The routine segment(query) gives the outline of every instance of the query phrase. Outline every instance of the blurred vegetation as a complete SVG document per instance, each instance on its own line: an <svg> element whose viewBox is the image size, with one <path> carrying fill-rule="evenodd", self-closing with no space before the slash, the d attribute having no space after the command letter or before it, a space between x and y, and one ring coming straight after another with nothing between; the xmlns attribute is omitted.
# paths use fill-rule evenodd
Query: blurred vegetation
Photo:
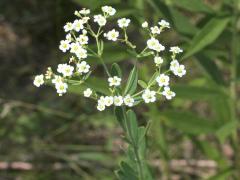
<svg viewBox="0 0 240 180"><path fill-rule="evenodd" d="M238 100L239 93L240 57L239 35L240 25L240 0L106 0L40 0L0 0L0 80L1 84L0 95L0 179L87 179L116 179L113 172L116 168L118 159L122 159L123 149L125 145L120 138L121 132L115 119L112 115L112 111L101 113L96 112L94 102L89 102L80 96L81 89L71 88L71 94L59 98L51 87L47 88L37 89L32 86L32 76L41 72L49 66L55 66L66 58L59 52L58 47L59 40L64 37L62 26L65 22L74 19L73 11L84 7L90 8L97 12L99 7L106 4L114 6L119 12L116 18L128 16L132 19L133 24L140 26L145 18L152 23L156 22L163 18L171 22L173 29L162 37L167 46L179 44L184 47L185 53L182 57L188 70L188 74L180 83L176 82L174 88L178 96L172 101L141 107L135 110L139 116L140 124L151 123L148 133L148 148L147 159L152 168L152 173L156 179L240 179L240 137L239 126L240 104ZM110 63L118 62L128 70L132 62L131 55L122 49L107 47L106 55ZM15 168L2 169L1 162L29 162L34 166L29 170L22 170ZM151 73L151 59L139 64L141 71L141 79L148 79ZM130 38L140 45L144 44L139 37L144 32L132 25L130 29ZM101 89L103 85L99 77L91 84ZM98 64L93 60L89 59L94 64Z"/></svg>

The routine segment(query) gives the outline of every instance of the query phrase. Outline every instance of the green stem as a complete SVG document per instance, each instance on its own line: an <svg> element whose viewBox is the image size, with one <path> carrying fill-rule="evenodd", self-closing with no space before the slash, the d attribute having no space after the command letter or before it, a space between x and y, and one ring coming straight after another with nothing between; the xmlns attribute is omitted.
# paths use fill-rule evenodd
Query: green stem
<svg viewBox="0 0 240 180"><path fill-rule="evenodd" d="M100 34L101 28L100 26L97 33L95 36L94 35L96 41L97 47L97 54L100 61L104 68L104 69L109 77L111 77L111 74L110 74L108 69L102 57L102 52L99 41L99 36L101 33Z"/></svg>
<svg viewBox="0 0 240 180"><path fill-rule="evenodd" d="M105 63L104 62L103 58L101 57L99 57L100 60L104 68L104 69L109 77L111 77L111 75Z"/></svg>
<svg viewBox="0 0 240 180"><path fill-rule="evenodd" d="M143 93L145 91L143 90L131 96L134 97L135 97Z"/></svg>
<svg viewBox="0 0 240 180"><path fill-rule="evenodd" d="M131 126L128 118L127 117L126 112L126 108L124 107L122 107L123 111L124 119L125 122L126 132L130 142L129 145L133 147L134 154L136 159L138 171L139 180L144 180L142 164L141 159L139 155L139 148L137 144L134 140L132 133Z"/></svg>
<svg viewBox="0 0 240 180"><path fill-rule="evenodd" d="M134 152L136 157L138 168L139 174L139 178L140 180L144 180L143 173L142 163L139 155L139 151L138 147L132 147L134 148Z"/></svg>

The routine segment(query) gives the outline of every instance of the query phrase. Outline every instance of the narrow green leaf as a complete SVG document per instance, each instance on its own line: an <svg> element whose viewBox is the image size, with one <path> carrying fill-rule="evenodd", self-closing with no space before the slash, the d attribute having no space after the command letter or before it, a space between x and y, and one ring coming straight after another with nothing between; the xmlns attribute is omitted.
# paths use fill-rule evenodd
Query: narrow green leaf
<svg viewBox="0 0 240 180"><path fill-rule="evenodd" d="M157 0L147 0L148 3L157 14L163 16L167 19L172 23L172 16L168 6L165 3L165 2Z"/></svg>
<svg viewBox="0 0 240 180"><path fill-rule="evenodd" d="M236 121L230 121L224 124L223 125L216 133L216 135L219 139L221 143L224 143L225 139L233 133L237 131L236 130L238 127L238 122Z"/></svg>
<svg viewBox="0 0 240 180"><path fill-rule="evenodd" d="M134 67L130 73L126 86L124 92L125 96L126 94L130 94L130 95L134 93L135 92L137 88L138 76L138 72L136 67L134 65Z"/></svg>
<svg viewBox="0 0 240 180"><path fill-rule="evenodd" d="M173 23L175 27L176 30L182 34L191 35L191 36L195 35L198 31L198 28L192 24L189 20L189 18L180 13L177 9L173 8L171 8L170 11L173 19Z"/></svg>
<svg viewBox="0 0 240 180"><path fill-rule="evenodd" d="M211 13L213 13L213 10L207 5L202 1L200 0L171 0L171 4L172 3L178 7L182 8L189 11L194 12Z"/></svg>
<svg viewBox="0 0 240 180"><path fill-rule="evenodd" d="M173 90L175 91L177 95L176 97L185 99L196 100L205 100L209 101L210 100L214 100L219 98L223 98L227 99L228 98L227 94L224 93L221 89L216 87L217 88L209 87L202 87L186 85L179 85L181 84L173 86Z"/></svg>
<svg viewBox="0 0 240 180"><path fill-rule="evenodd" d="M119 180L131 180L127 178L122 170L118 170L116 171L115 172L115 173Z"/></svg>
<svg viewBox="0 0 240 180"><path fill-rule="evenodd" d="M100 0L102 1L98 0L86 0L88 1L84 0L71 0L81 6L84 6L86 8L96 9L99 8L104 5L109 4L118 3L121 1L119 0Z"/></svg>
<svg viewBox="0 0 240 180"><path fill-rule="evenodd" d="M114 63L111 68L111 75L113 76L117 76L121 78L122 76L122 72L120 66L116 63Z"/></svg>
<svg viewBox="0 0 240 180"><path fill-rule="evenodd" d="M136 180L138 179L137 174L136 170L135 172L134 170L131 166L126 163L127 162L122 161L120 164L121 169L125 177L131 180Z"/></svg>
<svg viewBox="0 0 240 180"><path fill-rule="evenodd" d="M200 117L193 113L183 111L179 111L169 110L161 113L159 116L164 119L167 125L178 129L184 132L185 133L193 134L196 135L210 133L215 133L218 128L218 124L216 121L212 121L209 119L207 119Z"/></svg>
<svg viewBox="0 0 240 180"><path fill-rule="evenodd" d="M214 82L218 84L223 85L225 84L222 74L215 62L206 56L207 55L202 54L198 54L197 56L196 54L196 57L201 66L202 66L208 75Z"/></svg>
<svg viewBox="0 0 240 180"><path fill-rule="evenodd" d="M207 46L214 42L220 35L223 32L227 25L230 19L231 18L212 18L203 28L193 39L183 58L187 58L197 53Z"/></svg>
<svg viewBox="0 0 240 180"><path fill-rule="evenodd" d="M122 107L115 107L114 112L117 120L123 129L126 131L126 125L125 127L126 118L125 114L123 113L125 113Z"/></svg>
<svg viewBox="0 0 240 180"><path fill-rule="evenodd" d="M224 122L224 124L230 121L232 121L231 118L232 117L231 114L231 108L230 101L229 97L219 96L219 98L216 98L212 100L211 104L214 110L216 115L216 119L218 119L219 123L223 124Z"/></svg>
<svg viewBox="0 0 240 180"><path fill-rule="evenodd" d="M132 110L129 110L127 113L127 121L129 122L127 122L129 126L127 127L129 127L128 132L129 130L129 135L132 139L134 141L133 143L137 144L138 140L138 125L136 115Z"/></svg>
<svg viewBox="0 0 240 180"><path fill-rule="evenodd" d="M148 83L148 85L153 85L156 81L157 76L159 75L159 72L155 72L151 78L150 79Z"/></svg>
<svg viewBox="0 0 240 180"><path fill-rule="evenodd" d="M143 89L147 88L147 83L146 83L142 80L138 80L138 84L143 88L145 88Z"/></svg>

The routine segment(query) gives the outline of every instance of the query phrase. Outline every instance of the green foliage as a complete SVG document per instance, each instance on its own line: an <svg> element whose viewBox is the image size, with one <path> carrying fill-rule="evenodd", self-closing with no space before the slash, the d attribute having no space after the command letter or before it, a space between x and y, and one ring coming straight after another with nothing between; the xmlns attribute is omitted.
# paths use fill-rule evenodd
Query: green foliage
<svg viewBox="0 0 240 180"><path fill-rule="evenodd" d="M118 64L116 63L114 63L111 68L111 75L113 76L117 76L121 78L122 77L122 73L120 68Z"/></svg>
<svg viewBox="0 0 240 180"><path fill-rule="evenodd" d="M86 8L96 9L107 4L111 4L118 3L121 1L119 0L100 0L102 1L96 0L86 0L88 1L84 0L71 0L73 1L79 5L80 5Z"/></svg>
<svg viewBox="0 0 240 180"><path fill-rule="evenodd" d="M228 23L229 23L230 19L229 17L223 17L219 18L214 18L210 19L202 29L202 30L197 33L194 37L190 44L188 49L187 50L185 56L184 54L184 58L187 58L197 53L207 46L215 41L224 30Z"/></svg>
<svg viewBox="0 0 240 180"><path fill-rule="evenodd" d="M130 73L128 79L124 92L125 95L128 94L132 95L136 90L137 89L138 79L138 74L137 69L135 66Z"/></svg>
<svg viewBox="0 0 240 180"><path fill-rule="evenodd" d="M238 92L240 69L239 56L239 27L233 26L239 23L239 7L236 0L207 1L199 0L135 0L131 1L111 0L105 0L39 1L31 3L3 0L0 4L0 8L3 15L3 22L0 28L3 33L5 24L9 29L4 35L4 45L8 43L6 34L11 34L19 40L9 45L9 49L0 51L9 53L5 58L1 53L2 64L0 71L1 90L0 111L1 122L0 133L0 149L1 159L8 162L25 160L30 158L36 167L44 163L61 162L67 168L63 171L54 171L46 166L46 171L34 170L30 172L6 171L0 175L0 179L35 179L93 179L115 179L112 174L112 170L117 166L114 159L122 159L119 168L116 172L118 179L129 180L139 179L139 170L136 166L136 148L141 162L144 179L148 180L155 179L172 179L170 161L174 159L191 158L212 160L217 163L216 174L210 177L205 177L201 172L193 175L184 171L176 172L183 179L238 179L239 166L235 161L239 153L237 130L239 126L239 98ZM92 107L96 105L90 101L88 105L83 98L77 99L87 87L92 87L102 94L109 94L108 84L101 76L93 77L87 80L85 84L69 86L69 90L74 96L58 99L51 90L45 89L46 93L37 93L33 95L32 85L29 81L29 74L33 74L32 70L39 71L34 67L41 66L46 67L59 61L60 54L56 54L55 43L62 38L62 25L71 17L74 10L83 7L94 9L95 15L101 5L112 5L118 9L118 15L111 20L116 22L116 18L127 17L131 18L133 25L130 26L131 38L134 43L142 45L139 40L140 29L135 29L133 24L140 24L146 19L150 22L156 22L163 18L170 22L174 29L162 38L167 41L166 48L181 43L185 50L184 60L187 64L187 74L184 84L175 83L170 85L176 93L176 99L172 102L153 105L136 109L138 113L138 122L134 112L120 107L114 110L117 121L113 121L108 112L103 114L96 114ZM127 60L131 61L134 54L121 47L116 47L105 42L103 57L107 65L114 63L109 69L112 76L125 77L118 64L128 67L120 61ZM149 84L141 80L153 73L143 70L152 67L153 57L150 57L145 66L140 60L135 64L141 68L140 72L133 68L123 90L125 94L134 94L138 85L145 89ZM127 158L123 158L120 153L122 146L116 138L119 133L116 123L120 124L124 132L124 139L129 146L126 152ZM193 145L193 151L186 156L181 149L186 139ZM86 60L102 75L98 67L101 62L95 58L91 57ZM161 164L156 169L162 169L160 173L152 167L153 171L149 171L152 162L161 159ZM233 152L230 156L224 151L226 146ZM154 83L157 71L152 77L150 82ZM174 41L168 41L168 36L174 37ZM149 124L146 128L138 125ZM151 151L146 151L146 147L150 147ZM20 101L4 101L14 99ZM149 135L147 141L144 135ZM16 45L17 50L12 51Z"/></svg>
<svg viewBox="0 0 240 180"><path fill-rule="evenodd" d="M184 132L184 133L188 133L197 135L198 134L213 133L218 127L216 126L217 124L213 122L209 119L206 119L199 117L192 113L187 112L169 111L171 110L161 113L160 117L163 117L165 120L166 124L172 127L174 127Z"/></svg>
<svg viewBox="0 0 240 180"><path fill-rule="evenodd" d="M204 13L213 13L213 10L207 5L202 1L196 0L180 0L182 1L176 0L171 0L170 2L178 7L179 7L192 12L199 13L197 12Z"/></svg>

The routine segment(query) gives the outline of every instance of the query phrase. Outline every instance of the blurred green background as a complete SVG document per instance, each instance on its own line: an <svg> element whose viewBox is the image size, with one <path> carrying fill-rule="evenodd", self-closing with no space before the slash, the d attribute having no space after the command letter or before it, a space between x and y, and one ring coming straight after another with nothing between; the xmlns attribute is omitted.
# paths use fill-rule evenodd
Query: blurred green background
<svg viewBox="0 0 240 180"><path fill-rule="evenodd" d="M132 25L129 29L130 39L140 46L144 43L140 37L145 35L139 27L145 19L153 24L164 18L172 24L172 30L162 35L162 40L167 46L179 45L184 49L183 62L187 68L187 76L175 82L173 87L178 96L171 102L162 101L148 106L141 106L135 109L138 115L140 125L152 121L148 134L148 148L147 159L152 169L152 173L155 179L240 179L240 141L239 122L240 104L238 100L239 91L240 55L239 45L240 37L240 0L85 0L0 0L0 7L0 114L0 180L43 180L54 179L61 180L76 179L91 180L98 179L109 180L116 179L114 172L124 155L125 144L121 139L122 132L113 115L112 110L100 113L96 111L95 103L81 97L80 90L73 88L69 94L59 98L52 87L46 87L38 89L32 86L33 75L42 73L49 66L55 67L64 60L63 54L58 50L59 41L65 37L62 26L67 22L74 19L73 11L83 7L90 8L96 13L102 5L111 5L119 11L108 26L111 27L118 17L128 17L132 19ZM106 51L109 63L118 62L125 70L132 65L131 55L125 51L109 46ZM146 59L140 63L141 72L140 77L144 80L150 77L154 69L151 59ZM101 83L95 83L96 88L101 88Z"/></svg>

